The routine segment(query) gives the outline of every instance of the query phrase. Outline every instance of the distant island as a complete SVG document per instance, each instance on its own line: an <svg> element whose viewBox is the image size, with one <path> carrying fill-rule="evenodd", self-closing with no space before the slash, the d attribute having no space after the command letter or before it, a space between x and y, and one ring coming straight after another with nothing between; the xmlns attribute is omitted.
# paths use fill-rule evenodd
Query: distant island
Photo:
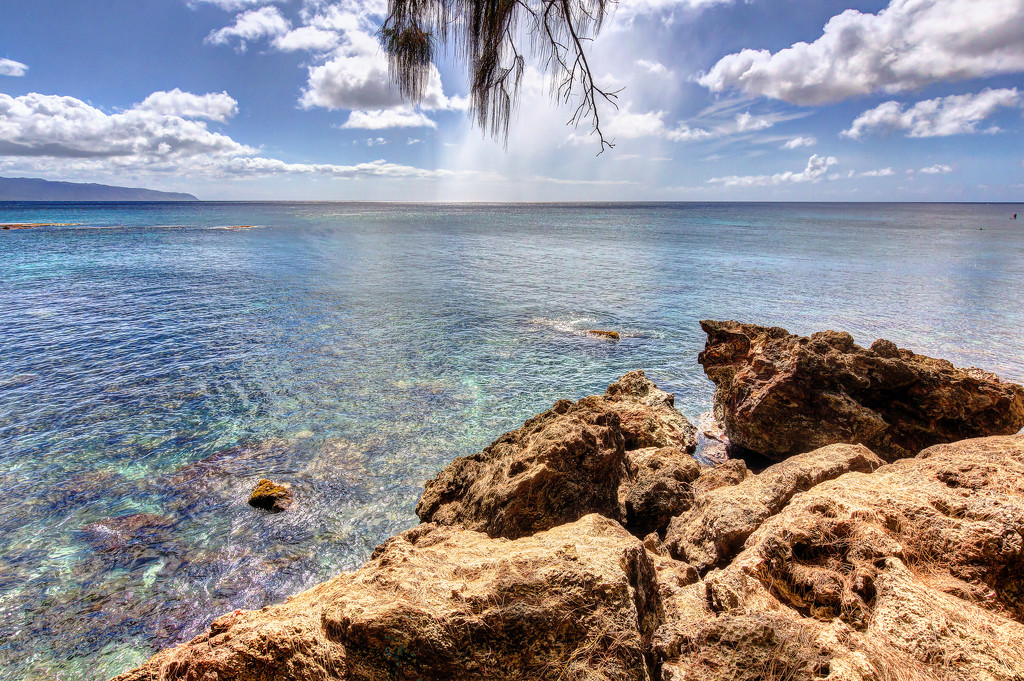
<svg viewBox="0 0 1024 681"><path fill-rule="evenodd" d="M78 183L59 181L51 181L34 178L8 178L0 177L0 201L199 201L197 197L188 193L158 191L149 189L114 186L91 183Z"/></svg>

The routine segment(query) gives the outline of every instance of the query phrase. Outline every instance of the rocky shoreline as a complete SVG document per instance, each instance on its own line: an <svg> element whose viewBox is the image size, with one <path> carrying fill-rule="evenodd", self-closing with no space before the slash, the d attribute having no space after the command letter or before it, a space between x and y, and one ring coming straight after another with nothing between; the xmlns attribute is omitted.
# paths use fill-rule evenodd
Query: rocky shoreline
<svg viewBox="0 0 1024 681"><path fill-rule="evenodd" d="M270 607L226 614L190 642L162 652L115 681L474 679L653 679L1018 680L1024 677L1024 439L1024 389L978 369L962 370L880 340L865 350L847 335L830 331L802 339L777 328L702 321L709 340L699 360L716 385L715 424L702 424L732 457L713 467L694 459L699 433L641 371L628 372L602 395L558 403L476 454L456 459L428 483L415 510L423 523L383 543L364 566ZM749 451L780 461L754 473L738 455Z"/></svg>

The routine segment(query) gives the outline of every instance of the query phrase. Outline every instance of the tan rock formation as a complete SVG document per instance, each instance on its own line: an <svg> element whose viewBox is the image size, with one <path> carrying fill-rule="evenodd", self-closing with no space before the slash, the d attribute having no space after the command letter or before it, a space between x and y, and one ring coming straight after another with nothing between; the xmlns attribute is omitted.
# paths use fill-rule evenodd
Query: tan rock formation
<svg viewBox="0 0 1024 681"><path fill-rule="evenodd" d="M702 582L679 588L662 579L667 621L655 639L664 679L704 679L819 678L859 680L917 679L1012 680L1024 676L1024 550L1024 435L978 439L932 447L917 457L885 466L870 474L851 472L800 493L748 537L740 554L728 565L711 571Z"/></svg>
<svg viewBox="0 0 1024 681"><path fill-rule="evenodd" d="M668 527L665 544L672 556L694 567L697 574L703 574L709 569L729 561L737 554L746 540L765 520L776 514L798 493L812 488L824 481L833 479L850 471L871 472L884 463L864 446L839 444L795 456L764 470L761 474L747 478L735 486L720 487L697 497L688 512L673 518Z"/></svg>
<svg viewBox="0 0 1024 681"><path fill-rule="evenodd" d="M289 486L266 479L260 479L250 495L248 504L253 507L277 513L288 509L292 504L294 499Z"/></svg>
<svg viewBox="0 0 1024 681"><path fill-rule="evenodd" d="M917 355L880 338L868 350L855 345L850 334L831 331L817 333L808 338L791 335L785 329L732 322L702 321L701 325L709 337L699 360L709 378L716 383L715 416L724 423L731 443L776 459L835 443L861 443L888 461L910 456L931 445L982 436L1015 434L1024 426L1024 389L977 368L959 369L944 360Z"/></svg>
<svg viewBox="0 0 1024 681"><path fill-rule="evenodd" d="M574 520L593 511L614 519L622 518L619 497L622 482L631 479L625 450L674 447L688 453L696 447L696 430L673 406L673 396L658 389L641 371L633 371L611 385L604 396L589 396L575 403L562 399L551 409L528 420L522 427L502 436L478 454L457 458L428 483L415 511L421 520L486 532L489 536L521 537ZM675 480L676 468L664 472ZM684 471L678 481L688 482Z"/></svg>
<svg viewBox="0 0 1024 681"><path fill-rule="evenodd" d="M117 681L249 681L276 679L291 681L425 679L501 680L544 679L593 679L645 681L651 678L649 659L652 635L663 618L653 563L639 541L614 522L592 514L573 523L514 541L490 538L481 533L423 524L382 544L364 568L337 577L281 604L256 611L238 611L216 619L208 631L187 644L159 653L144 665L117 677Z"/></svg>

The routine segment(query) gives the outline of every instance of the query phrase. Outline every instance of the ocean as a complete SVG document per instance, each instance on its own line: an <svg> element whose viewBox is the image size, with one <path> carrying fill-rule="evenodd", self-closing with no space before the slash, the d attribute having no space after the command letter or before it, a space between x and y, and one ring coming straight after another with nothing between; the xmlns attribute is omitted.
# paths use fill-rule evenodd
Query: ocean
<svg viewBox="0 0 1024 681"><path fill-rule="evenodd" d="M79 204L0 203L0 223L76 223L0 232L0 680L108 679L164 647L196 636L219 613L273 603L364 562L376 544L418 522L413 511L423 484L454 457L475 452L559 399L599 393L624 372L641 367L693 422L711 407L713 388L696 361L705 340L697 322L705 317L777 325L799 334L845 329L863 346L882 336L903 347L1024 383L1024 221L1009 220L1022 206L981 204L517 204L201 203ZM247 496L260 476L291 483L297 502L275 516L247 507ZM593 328L619 331L618 343L586 334Z"/></svg>

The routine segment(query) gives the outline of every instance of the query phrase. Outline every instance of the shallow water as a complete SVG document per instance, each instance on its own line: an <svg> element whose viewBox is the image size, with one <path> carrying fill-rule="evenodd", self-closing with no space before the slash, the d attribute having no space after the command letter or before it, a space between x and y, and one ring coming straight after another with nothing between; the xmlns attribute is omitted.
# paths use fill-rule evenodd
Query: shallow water
<svg viewBox="0 0 1024 681"><path fill-rule="evenodd" d="M1024 223L1007 220L1019 205L712 204L594 205L168 204L0 204L0 222L72 222L80 225L0 232L0 679L105 679L142 660L159 647L191 638L225 610L260 607L362 563L376 544L416 522L413 509L424 482L455 456L471 453L560 398L598 393L625 371L643 367L692 421L710 406L712 390L695 359L704 342L698 319L727 318L778 325L803 334L828 328L850 331L862 346L884 336L907 348L1024 381L1024 352L1020 340L1024 294ZM265 476L292 483L297 504L281 516L256 512L244 503L257 478ZM586 335L589 327L618 330L619 343Z"/></svg>

